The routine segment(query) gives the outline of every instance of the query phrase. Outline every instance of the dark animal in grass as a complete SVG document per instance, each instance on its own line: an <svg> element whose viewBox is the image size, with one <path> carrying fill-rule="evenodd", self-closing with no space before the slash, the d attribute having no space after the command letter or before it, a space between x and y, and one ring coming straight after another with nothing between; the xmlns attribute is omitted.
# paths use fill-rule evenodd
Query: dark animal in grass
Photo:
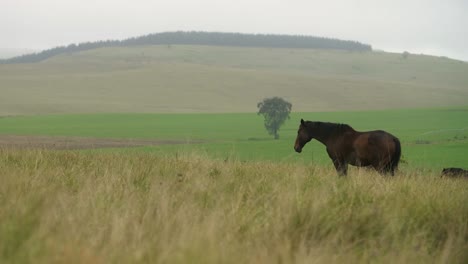
<svg viewBox="0 0 468 264"><path fill-rule="evenodd" d="M294 146L296 152L301 153L303 146L314 138L326 146L326 150L340 176L346 175L348 164L355 166L362 167L370 166L382 174L389 174L393 176L400 160L401 152L401 147L399 139L387 132L380 130L364 132L355 131L350 125L324 122L306 121L301 120Z"/></svg>
<svg viewBox="0 0 468 264"><path fill-rule="evenodd" d="M468 179L468 170L467 170L460 168L455 168L451 167L453 168L444 168L442 171L442 177L446 176L447 177L463 177Z"/></svg>

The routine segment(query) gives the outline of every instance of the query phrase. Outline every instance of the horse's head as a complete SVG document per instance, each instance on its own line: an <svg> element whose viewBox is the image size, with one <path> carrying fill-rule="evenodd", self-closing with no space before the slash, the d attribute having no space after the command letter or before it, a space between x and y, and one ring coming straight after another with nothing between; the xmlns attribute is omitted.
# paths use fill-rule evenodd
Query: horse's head
<svg viewBox="0 0 468 264"><path fill-rule="evenodd" d="M295 142L294 148L296 152L301 153L302 149L306 143L307 143L312 140L313 136L311 135L307 125L308 125L302 118L300 124Z"/></svg>

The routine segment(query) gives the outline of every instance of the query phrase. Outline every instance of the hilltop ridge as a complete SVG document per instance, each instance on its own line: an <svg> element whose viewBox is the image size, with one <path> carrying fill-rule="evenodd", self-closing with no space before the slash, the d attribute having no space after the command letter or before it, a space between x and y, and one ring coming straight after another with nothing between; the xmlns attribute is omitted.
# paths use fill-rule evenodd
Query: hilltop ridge
<svg viewBox="0 0 468 264"><path fill-rule="evenodd" d="M34 53L18 56L12 58L0 60L0 63L6 64L15 63L30 63L39 62L57 55L88 50L106 47L124 47L140 45L199 45L222 46L247 47L297 48L318 49L329 49L355 51L372 51L372 46L354 41L310 36L294 35L260 34L229 33L217 32L202 32L192 31L188 32L180 31L175 32L169 32L157 33L134 37L123 40L108 40L92 42L87 42L65 46L61 46Z"/></svg>

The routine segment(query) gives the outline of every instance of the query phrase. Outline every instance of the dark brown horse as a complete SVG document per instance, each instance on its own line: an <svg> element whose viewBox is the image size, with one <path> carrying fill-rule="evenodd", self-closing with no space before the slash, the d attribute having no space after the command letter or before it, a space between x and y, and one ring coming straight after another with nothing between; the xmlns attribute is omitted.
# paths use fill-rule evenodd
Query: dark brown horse
<svg viewBox="0 0 468 264"><path fill-rule="evenodd" d="M389 133L381 130L364 132L358 132L348 125L324 122L319 122L305 121L301 119L301 123L298 132L294 147L296 152L301 153L303 146L314 138L326 146L326 150L334 165L339 175L346 175L348 164L361 167L370 166L374 168L380 173L393 175L398 166L401 154L401 148L399 139Z"/></svg>

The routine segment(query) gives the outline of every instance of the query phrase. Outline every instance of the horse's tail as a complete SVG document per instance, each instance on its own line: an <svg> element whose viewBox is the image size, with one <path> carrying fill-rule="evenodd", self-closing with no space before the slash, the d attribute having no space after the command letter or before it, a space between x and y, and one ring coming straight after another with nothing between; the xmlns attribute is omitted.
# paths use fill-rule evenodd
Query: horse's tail
<svg viewBox="0 0 468 264"><path fill-rule="evenodd" d="M392 175L394 172L397 168L400 160L401 154L401 145L399 139L395 137L393 137L393 139L395 146L395 150L392 156L390 164L390 168Z"/></svg>

